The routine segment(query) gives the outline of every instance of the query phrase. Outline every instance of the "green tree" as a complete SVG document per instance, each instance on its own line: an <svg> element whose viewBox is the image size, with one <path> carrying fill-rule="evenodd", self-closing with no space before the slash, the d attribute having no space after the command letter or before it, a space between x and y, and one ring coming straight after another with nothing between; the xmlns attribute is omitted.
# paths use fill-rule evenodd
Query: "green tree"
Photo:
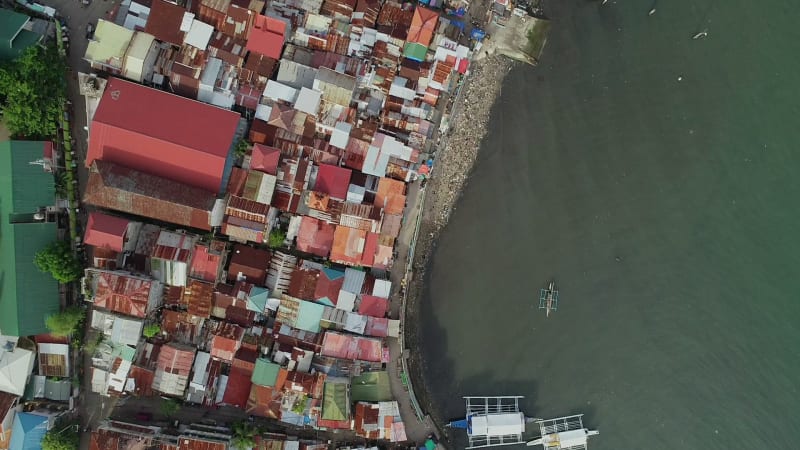
<svg viewBox="0 0 800 450"><path fill-rule="evenodd" d="M163 399L160 405L160 409L161 413L169 419L173 417L177 413L181 406L180 401L173 399Z"/></svg>
<svg viewBox="0 0 800 450"><path fill-rule="evenodd" d="M240 139L237 144L234 150L234 155L238 158L245 156L250 149L251 145L244 139Z"/></svg>
<svg viewBox="0 0 800 450"><path fill-rule="evenodd" d="M254 426L247 422L238 422L233 424L232 429L232 434L231 443L232 447L238 450L245 450L253 448L255 445L255 437L258 433L258 429Z"/></svg>
<svg viewBox="0 0 800 450"><path fill-rule="evenodd" d="M71 335L78 330L80 325L84 319L85 315L83 309L78 306L71 306L59 313L46 317L45 324L52 335L65 337Z"/></svg>
<svg viewBox="0 0 800 450"><path fill-rule="evenodd" d="M79 441L78 426L73 423L68 424L58 424L46 433L41 443L42 450L77 450L79 446Z"/></svg>
<svg viewBox="0 0 800 450"><path fill-rule="evenodd" d="M53 277L58 281L62 283L68 283L77 280L81 275L83 271L83 267L71 249L68 243L61 241L57 241L52 243L35 255L34 260L35 265L43 272L50 272Z"/></svg>
<svg viewBox="0 0 800 450"><path fill-rule="evenodd" d="M280 229L275 229L270 232L269 237L268 244L270 248L278 248L283 246L286 238L286 232Z"/></svg>
<svg viewBox="0 0 800 450"><path fill-rule="evenodd" d="M143 327L143 335L147 338L151 338L155 336L162 331L158 324L149 324Z"/></svg>
<svg viewBox="0 0 800 450"><path fill-rule="evenodd" d="M4 122L12 135L33 138L49 138L56 135L62 112L66 81L66 64L54 46L43 47L32 46L16 59L10 63L0 67L0 105Z"/></svg>

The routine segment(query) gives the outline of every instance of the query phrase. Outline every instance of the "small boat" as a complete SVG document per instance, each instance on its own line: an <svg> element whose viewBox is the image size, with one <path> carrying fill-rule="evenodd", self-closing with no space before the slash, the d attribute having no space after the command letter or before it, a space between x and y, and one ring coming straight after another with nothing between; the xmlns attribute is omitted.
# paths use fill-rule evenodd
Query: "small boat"
<svg viewBox="0 0 800 450"><path fill-rule="evenodd" d="M598 430L590 430L584 427L582 420L582 414L538 421L540 428L540 437L525 444L530 447L542 445L543 450L586 450L588 438L599 434Z"/></svg>
<svg viewBox="0 0 800 450"><path fill-rule="evenodd" d="M559 294L557 289L553 280L551 280L547 289L540 289L539 309L546 309L546 317L549 317L551 311L557 311L558 307L558 298Z"/></svg>
<svg viewBox="0 0 800 450"><path fill-rule="evenodd" d="M652 8L649 12L648 15L651 16L655 14L656 10L656 8Z"/></svg>
<svg viewBox="0 0 800 450"><path fill-rule="evenodd" d="M705 30L700 32L699 32L694 35L693 35L692 39L695 40L703 38L707 36L708 34L709 33Z"/></svg>
<svg viewBox="0 0 800 450"><path fill-rule="evenodd" d="M519 402L524 397L518 396L502 396L498 397L464 397L466 405L466 415L464 419L451 421L446 427L457 429L465 429L469 443L466 449L524 444L522 437L525 431L526 424L534 422L538 423L540 419L528 418L520 410Z"/></svg>

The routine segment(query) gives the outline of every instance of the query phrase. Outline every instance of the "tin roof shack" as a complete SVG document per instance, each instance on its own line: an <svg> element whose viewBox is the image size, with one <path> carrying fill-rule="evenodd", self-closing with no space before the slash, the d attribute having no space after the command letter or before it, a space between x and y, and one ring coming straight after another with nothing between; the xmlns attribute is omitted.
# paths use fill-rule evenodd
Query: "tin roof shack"
<svg viewBox="0 0 800 450"><path fill-rule="evenodd" d="M386 440L392 442L404 442L408 440L405 430L405 426L401 417L398 403L395 401L383 401L376 404L372 403L358 402L355 406L354 428L357 434L369 439L377 439Z"/></svg>
<svg viewBox="0 0 800 450"><path fill-rule="evenodd" d="M96 309L94 309L91 318L91 327L103 333L109 342L113 344L129 345L135 348L141 338L144 322L140 319L127 318L122 316Z"/></svg>
<svg viewBox="0 0 800 450"><path fill-rule="evenodd" d="M94 431L91 434L89 450L135 450L143 448L151 448L161 446L161 450L170 450L170 447L164 442L158 443L157 437L161 430L159 427L151 426L142 426L128 423L113 421L105 421Z"/></svg>
<svg viewBox="0 0 800 450"><path fill-rule="evenodd" d="M84 196L84 202L99 207L123 212L179 225L207 231L211 231L211 212L214 206L215 193L142 172L123 166L98 160L92 164Z"/></svg>
<svg viewBox="0 0 800 450"><path fill-rule="evenodd" d="M226 169L232 160L232 150L239 119L238 114L161 91L115 78L110 78L90 125L90 143L85 164L90 167L95 160L111 162L215 193L220 192L225 187Z"/></svg>
<svg viewBox="0 0 800 450"><path fill-rule="evenodd" d="M50 377L59 377L64 378L70 376L69 353L69 345L61 343L38 343L38 357L39 375Z"/></svg>
<svg viewBox="0 0 800 450"><path fill-rule="evenodd" d="M246 281L260 286L264 285L270 262L270 252L265 250L255 248L240 244L236 244L233 248L230 265L228 269L227 281Z"/></svg>
<svg viewBox="0 0 800 450"><path fill-rule="evenodd" d="M57 238L57 224L53 215L48 213L55 203L53 176L43 171L42 167L30 162L41 160L46 143L34 141L0 141L0 235L0 299L0 330L9 335L23 336L47 332L43 317L59 312L58 285L50 274L39 271L33 263L34 255Z"/></svg>
<svg viewBox="0 0 800 450"><path fill-rule="evenodd" d="M163 285L158 281L143 277L133 275L119 271L112 271L97 269L86 269L82 284L83 291L87 301L92 302L95 307L102 308L130 316L144 318L162 304Z"/></svg>
<svg viewBox="0 0 800 450"><path fill-rule="evenodd" d="M155 372L153 383L153 389L169 396L182 397L188 384L188 378L192 368L196 349L192 347L186 346L179 344L171 343L161 347Z"/></svg>
<svg viewBox="0 0 800 450"><path fill-rule="evenodd" d="M231 365L222 401L222 403L242 408L246 407L252 384L251 378L255 367L255 363L258 357L258 352L249 348L241 347L237 353Z"/></svg>
<svg viewBox="0 0 800 450"><path fill-rule="evenodd" d="M190 279L183 291L182 300L183 304L187 306L187 312L191 315L202 318L209 318L210 316L213 301L214 289L215 284L192 279Z"/></svg>
<svg viewBox="0 0 800 450"><path fill-rule="evenodd" d="M195 243L199 240L199 236L191 234L174 232L162 230L159 235L150 258L151 274L154 278L165 284L173 286L186 286L187 276Z"/></svg>
<svg viewBox="0 0 800 450"><path fill-rule="evenodd" d="M417 61L424 61L429 47L435 34L439 16L438 12L426 8L418 5L415 10L408 33L407 42L404 48L404 57Z"/></svg>
<svg viewBox="0 0 800 450"><path fill-rule="evenodd" d="M18 404L19 396L4 392L0 392L0 448L7 449L10 441L13 422Z"/></svg>
<svg viewBox="0 0 800 450"><path fill-rule="evenodd" d="M301 219L300 226L297 235L297 249L303 252L309 253L324 258L328 258L333 244L334 237L335 225L304 215Z"/></svg>

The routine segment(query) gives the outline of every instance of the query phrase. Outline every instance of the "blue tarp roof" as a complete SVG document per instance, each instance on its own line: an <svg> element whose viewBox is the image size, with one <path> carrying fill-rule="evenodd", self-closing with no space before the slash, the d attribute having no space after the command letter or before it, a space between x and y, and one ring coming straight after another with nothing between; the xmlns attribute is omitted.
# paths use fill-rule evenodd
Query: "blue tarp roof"
<svg viewBox="0 0 800 450"><path fill-rule="evenodd" d="M9 448L16 450L42 450L41 443L48 429L48 417L22 412L18 412L14 418L12 435Z"/></svg>
<svg viewBox="0 0 800 450"><path fill-rule="evenodd" d="M473 28L471 34L471 38L479 41L483 39L486 35L486 33L482 30L478 28Z"/></svg>

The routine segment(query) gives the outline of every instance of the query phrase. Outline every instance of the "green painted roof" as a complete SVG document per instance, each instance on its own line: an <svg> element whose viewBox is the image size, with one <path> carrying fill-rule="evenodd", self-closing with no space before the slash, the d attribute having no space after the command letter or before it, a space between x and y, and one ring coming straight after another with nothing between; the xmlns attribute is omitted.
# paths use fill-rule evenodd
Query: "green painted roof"
<svg viewBox="0 0 800 450"><path fill-rule="evenodd" d="M320 322L324 314L325 306L320 304L308 301L300 301L295 327L299 329L316 333L320 332Z"/></svg>
<svg viewBox="0 0 800 450"><path fill-rule="evenodd" d="M35 44L41 40L42 36L37 33L21 29L30 18L25 15L8 9L0 8L0 60L9 60L15 58L25 49Z"/></svg>
<svg viewBox="0 0 800 450"><path fill-rule="evenodd" d="M323 420L337 420L335 421L349 420L349 410L350 402L348 398L348 389L349 387L347 383L331 382L326 382L324 385L322 413Z"/></svg>
<svg viewBox="0 0 800 450"><path fill-rule="evenodd" d="M393 399L391 392L389 374L383 370L376 372L368 372L352 378L351 395L353 402L361 401L372 402L389 401Z"/></svg>
<svg viewBox="0 0 800 450"><path fill-rule="evenodd" d="M403 55L407 58L418 61L424 61L428 49L423 45L416 43L406 43L404 50Z"/></svg>
<svg viewBox="0 0 800 450"><path fill-rule="evenodd" d="M38 270L33 262L34 255L57 238L57 227L55 223L43 223L33 222L33 215L39 207L53 205L55 199L52 175L43 171L41 166L29 164L42 157L43 143L32 141L0 141L0 330L3 334L23 336L46 332L44 317L59 311L58 285L51 275Z"/></svg>
<svg viewBox="0 0 800 450"><path fill-rule="evenodd" d="M256 360L254 371L251 377L252 383L263 386L272 387L275 385L280 368L278 364L273 363L268 360L263 358L260 358Z"/></svg>

